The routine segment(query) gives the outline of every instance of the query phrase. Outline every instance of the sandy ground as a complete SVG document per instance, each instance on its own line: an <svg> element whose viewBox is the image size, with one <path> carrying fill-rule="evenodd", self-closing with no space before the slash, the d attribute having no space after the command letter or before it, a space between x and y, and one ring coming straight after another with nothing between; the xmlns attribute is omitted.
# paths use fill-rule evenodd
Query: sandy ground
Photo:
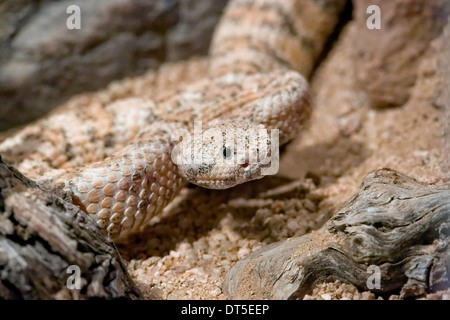
<svg viewBox="0 0 450 320"><path fill-rule="evenodd" d="M321 226L356 191L364 176L370 171L384 167L391 168L424 182L439 184L448 183L448 175L443 166L448 156L445 152L443 110L433 106L439 82L435 49L429 48L419 67L419 75L408 103L399 108L379 111L370 108L370 102L355 80L349 24L336 45L314 75L312 84L315 100L315 110L308 129L283 149L279 174L225 191L207 190L192 186L186 189L146 233L134 239L132 245L120 247L132 277L147 298L178 299L226 299L220 288L225 275L235 262L264 245L294 236L300 236ZM370 292L360 292L352 285L336 282L318 285L305 299L381 299ZM450 299L449 291L427 295L428 299ZM389 299L398 299L397 295L392 295Z"/></svg>

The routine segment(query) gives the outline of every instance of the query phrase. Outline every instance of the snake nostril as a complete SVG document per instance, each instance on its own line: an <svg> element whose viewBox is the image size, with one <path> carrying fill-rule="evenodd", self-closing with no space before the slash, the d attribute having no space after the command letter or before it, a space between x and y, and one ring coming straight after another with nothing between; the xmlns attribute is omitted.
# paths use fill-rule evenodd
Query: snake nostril
<svg viewBox="0 0 450 320"><path fill-rule="evenodd" d="M241 167L245 168L248 167L249 163L243 163L245 164L241 164Z"/></svg>

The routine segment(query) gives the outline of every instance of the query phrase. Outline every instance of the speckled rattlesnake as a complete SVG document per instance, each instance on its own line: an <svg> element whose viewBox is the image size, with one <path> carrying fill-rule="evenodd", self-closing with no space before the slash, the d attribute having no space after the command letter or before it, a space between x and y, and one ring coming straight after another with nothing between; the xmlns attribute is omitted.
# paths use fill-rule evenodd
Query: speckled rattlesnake
<svg viewBox="0 0 450 320"><path fill-rule="evenodd" d="M172 136L176 130L186 129L192 132L194 121L202 121L205 130L215 128L219 133L236 135L237 140L243 140L242 129L278 129L280 133L280 145L293 138L311 112L306 81L300 74L309 74L316 59L335 24L345 1L329 0L235 0L230 2L213 38L209 57L164 66L158 71L149 73L138 79L126 80L103 91L74 98L50 115L3 141L0 145L0 154L23 172L44 187L61 189L70 193L74 202L95 219L101 228L106 229L113 240L120 241L137 232L167 205L188 181L210 188L225 188L261 177L262 163L239 163L224 167L218 164L218 159L233 151L223 145L223 141L203 140L200 153L211 160L207 163L174 165L170 154L177 143ZM245 150L251 153L256 146L248 143ZM183 141L181 146L191 146L191 142Z"/></svg>

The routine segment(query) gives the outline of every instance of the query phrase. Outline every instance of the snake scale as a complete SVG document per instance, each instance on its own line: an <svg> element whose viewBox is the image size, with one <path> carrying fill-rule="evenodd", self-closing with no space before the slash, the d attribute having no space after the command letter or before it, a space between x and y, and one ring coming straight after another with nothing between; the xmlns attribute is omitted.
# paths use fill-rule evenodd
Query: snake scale
<svg viewBox="0 0 450 320"><path fill-rule="evenodd" d="M98 92L73 98L49 115L15 133L0 144L0 155L44 188L67 192L74 203L96 220L99 226L107 231L112 239L119 242L138 232L171 201L188 182L209 188L222 189L262 177L261 170L267 163L268 152L249 164L248 154L255 152L260 143L271 143L257 136L258 144L244 143L246 154L238 163L224 165L223 159L237 152L215 136L175 141L174 132L193 132L196 122L201 121L203 130L213 129L220 134L249 142L250 137L244 132L256 132L260 129L279 130L280 146L293 138L309 118L312 109L307 82L304 77L309 75L327 39L336 25L345 0L231 0L228 5L214 33L209 54L206 58L162 65L159 70L149 72L140 78L122 80L120 84ZM191 154L184 158L183 148L192 147L194 141L201 143L198 151L206 160L200 163L189 162ZM180 161L174 163L172 153L175 147L181 148L178 153ZM120 94L105 94L114 90L125 91Z"/></svg>

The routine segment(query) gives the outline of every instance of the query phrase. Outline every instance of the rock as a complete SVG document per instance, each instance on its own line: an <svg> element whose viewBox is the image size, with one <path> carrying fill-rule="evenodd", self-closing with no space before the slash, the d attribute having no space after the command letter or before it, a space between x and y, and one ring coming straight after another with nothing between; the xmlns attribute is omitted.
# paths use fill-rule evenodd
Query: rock
<svg viewBox="0 0 450 320"><path fill-rule="evenodd" d="M415 84L417 68L422 57L430 46L430 42L440 34L450 12L450 4L444 0L395 0L391 1L371 0L354 1L354 17L355 21L353 26L354 48L356 75L361 86L368 94L373 107L378 109L401 106L408 101L411 87ZM366 24L370 14L365 12L370 5L378 5L381 10L381 29L369 29Z"/></svg>
<svg viewBox="0 0 450 320"><path fill-rule="evenodd" d="M96 223L77 207L63 197L40 189L34 183L6 164L0 159L0 299L86 299L93 298L116 299L138 299L140 294L127 272L124 264L115 246L99 228ZM79 287L69 287L77 284L77 277L79 281ZM79 278L76 274L79 270Z"/></svg>
<svg viewBox="0 0 450 320"><path fill-rule="evenodd" d="M380 169L367 175L356 194L321 228L308 234L272 244L254 252L236 264L227 274L222 288L230 299L301 299L312 290L315 284L336 280L354 285L362 291L369 290L378 294L400 291L401 297L414 296L421 296L428 292L450 288L450 190L421 183L395 171L387 169Z"/></svg>
<svg viewBox="0 0 450 320"><path fill-rule="evenodd" d="M0 131L7 129L39 117L72 95L81 92L99 89L113 80L127 76L141 74L148 69L155 68L163 61L183 59L193 55L206 54L213 29L227 0L214 1L204 0L191 1L171 0L100 0L96 1L82 0L77 2L81 10L81 29L67 29L66 22L70 14L66 13L67 7L73 3L67 0L63 1L46 0L38 2L21 0L0 2L0 106Z"/></svg>
<svg viewBox="0 0 450 320"><path fill-rule="evenodd" d="M434 102L434 107L444 109L444 115L443 119L444 127L444 131L442 134L446 143L445 147L447 155L450 155L450 15L448 21L441 36L438 40L436 44L439 53L438 56L438 67L441 83L439 91ZM450 161L443 162L443 171L448 173L447 177L450 181Z"/></svg>

